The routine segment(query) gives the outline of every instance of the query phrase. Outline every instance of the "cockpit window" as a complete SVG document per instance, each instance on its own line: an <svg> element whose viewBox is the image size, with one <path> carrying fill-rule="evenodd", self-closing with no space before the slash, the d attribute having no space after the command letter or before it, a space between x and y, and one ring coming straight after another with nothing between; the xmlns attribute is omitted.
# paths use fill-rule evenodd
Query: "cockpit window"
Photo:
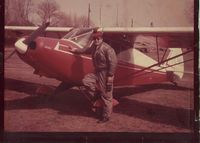
<svg viewBox="0 0 200 143"><path fill-rule="evenodd" d="M83 47L83 48L90 44L92 40L92 37L93 29L89 28L79 29L80 28L76 28L74 29L68 33L62 38L64 39L68 39L73 41L77 43Z"/></svg>

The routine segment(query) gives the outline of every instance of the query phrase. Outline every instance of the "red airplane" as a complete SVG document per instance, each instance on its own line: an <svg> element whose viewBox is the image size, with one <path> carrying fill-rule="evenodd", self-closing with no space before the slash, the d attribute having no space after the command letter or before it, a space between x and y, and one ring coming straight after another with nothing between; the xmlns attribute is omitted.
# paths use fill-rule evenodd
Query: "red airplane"
<svg viewBox="0 0 200 143"><path fill-rule="evenodd" d="M115 49L118 59L118 64L115 76L114 86L128 86L150 84L165 82L171 82L175 84L177 79L182 79L184 72L184 62L188 60L183 60L183 55L193 51L193 49L187 51L183 53L180 45L176 45L173 47L169 44L169 40L162 57L159 57L159 51L158 42L156 42L157 46L157 60L139 51L133 46L136 38L139 35L152 35L156 37L164 37L165 40L170 38L175 39L188 37L192 39L193 37L193 27L162 27L128 28L62 28L48 27L49 23L45 23L37 29L34 27L22 27L6 26L5 30L34 30L34 32L28 36L18 39L15 44L16 52L21 59L35 69L34 74L36 74L50 78L54 78L62 82L60 86L66 85L69 87L76 85L81 85L81 81L86 74L92 72L93 68L90 54L79 55L70 52L70 48L84 48L93 44L92 37L93 32L98 31L102 31L103 33L104 41L111 45L111 47ZM40 36L47 31L55 32L56 31L68 32L62 39Z"/></svg>

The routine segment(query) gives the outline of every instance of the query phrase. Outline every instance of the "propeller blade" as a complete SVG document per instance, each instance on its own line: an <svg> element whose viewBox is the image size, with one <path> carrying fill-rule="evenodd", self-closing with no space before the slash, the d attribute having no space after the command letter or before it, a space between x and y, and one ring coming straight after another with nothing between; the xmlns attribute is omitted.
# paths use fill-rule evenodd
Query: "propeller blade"
<svg viewBox="0 0 200 143"><path fill-rule="evenodd" d="M16 52L16 50L12 51L5 59L5 61L12 57L12 54L13 56Z"/></svg>
<svg viewBox="0 0 200 143"><path fill-rule="evenodd" d="M44 33L45 29L49 26L50 22L46 22L48 23L45 23L36 30L30 34L31 35L22 42L28 45L32 42L31 41L35 40L37 37Z"/></svg>

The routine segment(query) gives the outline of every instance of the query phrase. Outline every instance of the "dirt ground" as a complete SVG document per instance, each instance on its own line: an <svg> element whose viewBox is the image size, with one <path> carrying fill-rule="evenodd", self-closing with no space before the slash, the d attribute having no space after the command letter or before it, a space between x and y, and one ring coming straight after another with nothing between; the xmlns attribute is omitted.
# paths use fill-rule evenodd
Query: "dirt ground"
<svg viewBox="0 0 200 143"><path fill-rule="evenodd" d="M14 55L5 62L5 89L4 93L5 105L5 112L4 117L5 127L5 131L42 132L152 132L161 133L170 132L168 133L180 132L189 133L193 131L191 117L193 106L193 98L194 94L193 83L193 76L190 72L194 71L192 62L186 63L186 69L187 73L182 80L178 82L179 87L175 87L172 83L166 83L134 87L128 87L114 90L114 96L120 102L114 109L112 116L111 121L104 124L98 124L96 118L90 109L87 101L79 91L77 87L72 88L59 95L50 96L46 95L37 95L35 94L38 87L42 85L47 85L48 87L55 88L60 82L56 80L38 76L33 74L33 69L18 58L17 55ZM5 57L14 49L10 48L5 48ZM193 57L192 53L189 57Z"/></svg>

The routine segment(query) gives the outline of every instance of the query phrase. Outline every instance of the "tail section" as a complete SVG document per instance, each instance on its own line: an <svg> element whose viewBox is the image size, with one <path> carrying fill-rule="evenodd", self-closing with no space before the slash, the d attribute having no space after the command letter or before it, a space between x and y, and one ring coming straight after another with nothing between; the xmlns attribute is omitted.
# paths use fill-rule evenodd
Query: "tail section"
<svg viewBox="0 0 200 143"><path fill-rule="evenodd" d="M180 48L169 48L170 51L168 56L167 59L172 58L174 59L172 59L170 60L165 63L164 64L165 67L169 67L165 69L168 70L166 71L172 72L179 78L181 79L183 77L184 73L184 64L183 60L184 61L182 53L182 49ZM175 58L172 57L178 56L176 55L181 55L179 56Z"/></svg>

